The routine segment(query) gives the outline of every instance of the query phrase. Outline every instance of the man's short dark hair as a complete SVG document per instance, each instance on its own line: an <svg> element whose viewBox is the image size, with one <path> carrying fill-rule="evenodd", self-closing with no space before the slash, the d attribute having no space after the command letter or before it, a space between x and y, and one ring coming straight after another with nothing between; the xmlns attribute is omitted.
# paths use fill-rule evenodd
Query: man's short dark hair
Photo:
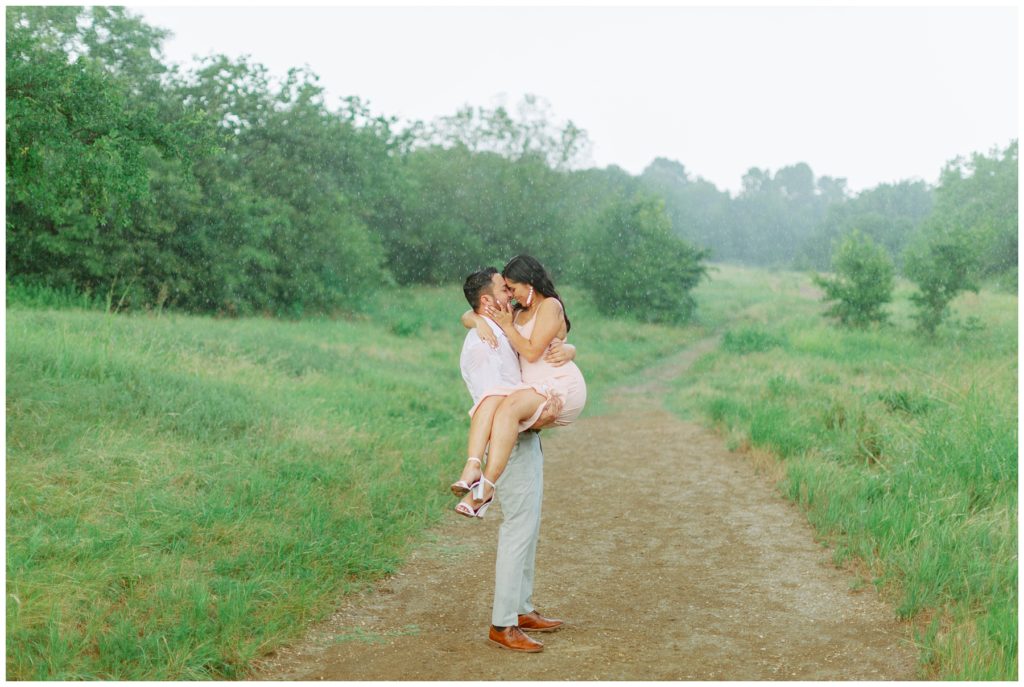
<svg viewBox="0 0 1024 687"><path fill-rule="evenodd" d="M478 310L480 303L480 299L483 294L493 295L493 275L499 273L495 267L487 267L469 274L464 283L464 295L474 311Z"/></svg>

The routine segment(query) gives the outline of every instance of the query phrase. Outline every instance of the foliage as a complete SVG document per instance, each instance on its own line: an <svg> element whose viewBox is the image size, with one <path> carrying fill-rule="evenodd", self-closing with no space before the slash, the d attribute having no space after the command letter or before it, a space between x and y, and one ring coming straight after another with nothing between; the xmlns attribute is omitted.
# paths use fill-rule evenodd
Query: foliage
<svg viewBox="0 0 1024 687"><path fill-rule="evenodd" d="M190 112L179 108L170 120L154 104L139 96L143 86L153 83L162 70L150 55L161 35L118 8L63 8L7 7L7 156L7 255L9 272L58 287L73 287L86 292L103 290L130 279L141 266L136 244L151 239L151 232L132 223L132 206L151 199L147 160L162 157L186 161L202 137ZM131 66L123 63L131 58L139 61Z"/></svg>
<svg viewBox="0 0 1024 687"><path fill-rule="evenodd" d="M908 241L933 209L933 191L922 181L904 181L893 184L885 184L866 190L843 202L834 202L829 205L822 221L802 247L797 263L819 269L828 269L837 241L854 230L859 230L888 251L896 263L897 272L902 268L901 258Z"/></svg>
<svg viewBox="0 0 1024 687"><path fill-rule="evenodd" d="M1017 284L1017 227L1018 221L1017 174L1018 144L1015 139L1005 150L993 150L990 157L976 153L968 160L957 158L944 167L935 196L934 211L923 223L907 247L905 261L907 275L919 288L911 298L917 309L915 318L921 331L932 336L949 314L949 305L961 292L978 290L981 280L987 277L996 278L1006 287Z"/></svg>
<svg viewBox="0 0 1024 687"><path fill-rule="evenodd" d="M491 108L465 106L452 115L439 118L429 126L420 128L418 134L422 144L461 147L473 152L492 152L512 161L527 157L538 157L552 169L565 170L581 165L589 155L590 145L586 133L571 121L565 122L560 128L551 121L551 108L548 102L532 94L526 94L517 107L517 117L513 117L505 106Z"/></svg>
<svg viewBox="0 0 1024 687"><path fill-rule="evenodd" d="M774 175L769 171L752 167L743 178L743 188L733 204L732 220L740 233L738 258L752 264L783 266L789 264L794 258L795 249L806 241L821 220L829 203L839 200L844 192L845 181L826 177L816 180L812 171L806 162L780 168Z"/></svg>
<svg viewBox="0 0 1024 687"><path fill-rule="evenodd" d="M579 217L588 211L580 196L588 192L569 169L580 164L590 148L585 133L569 121L559 128L551 122L548 103L528 94L519 105L516 118L501 106L492 109L465 107L452 116L440 118L430 125L414 127L415 145L403 159L408 188L403 205L405 220L400 230L386 237L390 265L399 283L441 283L461 280L468 272L490 263L499 266L513 255L526 252L540 257L556 279L577 274L573 269L579 235L590 231L592 225Z"/></svg>
<svg viewBox="0 0 1024 687"><path fill-rule="evenodd" d="M761 328L757 327L746 326L733 330L726 331L722 339L721 349L732 353L743 354L767 351L784 344L784 340L780 337Z"/></svg>
<svg viewBox="0 0 1024 687"><path fill-rule="evenodd" d="M848 235L839 246L833 259L835 277L830 278L814 275L813 282L825 291L824 301L835 301L825 314L838 319L841 324L859 327L863 327L876 322L883 322L888 318L882 307L891 301L894 281L894 269L891 257L884 247L876 245L869 236L855 230Z"/></svg>
<svg viewBox="0 0 1024 687"><path fill-rule="evenodd" d="M906 271L908 276L919 288L910 298L917 308L914 318L920 331L928 335L934 335L938 327L948 315L950 303L963 291L978 291L976 280L978 269L978 246L973 237L961 227L944 224L932 224L919 234L909 248L906 260Z"/></svg>
<svg viewBox="0 0 1024 687"><path fill-rule="evenodd" d="M1006 288L1015 291L1017 284L1018 222L1018 141L1014 140L1003 150L996 148L987 155L975 152L968 158L958 157L946 165L942 172L936 194L934 222L939 224L946 230L966 234L977 247L976 275L981 278L995 278Z"/></svg>
<svg viewBox="0 0 1024 687"><path fill-rule="evenodd" d="M638 177L644 188L664 199L667 213L670 219L673 232L692 244L709 249L709 257L720 259L739 255L742 250L742 243L730 214L731 205L728 193L720 191L711 183L699 177L694 179L680 162L657 157Z"/></svg>
<svg viewBox="0 0 1024 687"><path fill-rule="evenodd" d="M26 308L63 310L74 309L99 310L109 309L108 304L98 297L87 295L68 287L60 288L50 287L34 283L27 283L16 280L8 280L6 286L6 308L19 307Z"/></svg>
<svg viewBox="0 0 1024 687"><path fill-rule="evenodd" d="M642 186L638 179L619 167L613 165L603 169L589 169L576 171L564 178L563 193L559 202L564 218L564 224L557 237L564 258L561 265L553 264L549 267L558 284L559 272L576 283L585 283L591 270L590 257L597 250L595 228L599 226L602 216L612 208L627 202L641 191Z"/></svg>
<svg viewBox="0 0 1024 687"><path fill-rule="evenodd" d="M415 150L408 157L406 165L410 186L414 189L405 205L408 219L405 230L393 237L388 245L390 262L400 283L449 283L463 279L468 272L490 263L499 268L516 253L527 252L538 255L546 265L560 266L564 255L561 208L563 175L549 168L539 156L528 155L512 160L492 152L474 152L461 144L447 149L437 146Z"/></svg>
<svg viewBox="0 0 1024 687"><path fill-rule="evenodd" d="M263 66L217 57L204 60L180 87L180 95L212 115L218 127L223 152L196 163L197 202L180 207L175 252L185 259L191 257L194 276L187 289L172 294L191 310L222 310L233 313L269 310L281 314L359 309L370 293L388 282L381 242L366 224L380 219L373 194L361 195L365 185L386 186L391 148L398 145L385 121L358 128L352 121L365 113L358 101L351 101L338 114L327 111L316 77L302 70L292 70L281 84L274 84ZM166 203L163 212L175 207Z"/></svg>
<svg viewBox="0 0 1024 687"><path fill-rule="evenodd" d="M606 224L641 194L661 198L669 232L685 244L648 234L640 242L665 246L668 257L656 258L650 250L633 268L668 275L671 258L687 244L719 260L825 269L837 238L856 228L892 252L900 269L906 244L928 215L930 225L959 226L979 246L978 279L1016 285L1017 146L950 162L935 192L920 181L885 184L850 198L844 178L817 177L806 163L748 171L735 198L689 172L681 162L658 157L637 177L617 167L587 168L590 145L586 133L573 122L557 122L548 103L530 94L515 106L467 107L432 122L404 122L376 113L356 96L328 106L316 75L302 68L275 79L262 64L214 55L183 68L165 66L160 47L166 33L120 7L20 7L7 8L7 267L21 283L68 289L113 305L115 310L166 309L226 314L259 313L292 316L361 310L375 289L391 284L437 284L461 280L467 272L524 251L539 257L558 281L588 279L599 245L626 245ZM679 295L679 304L658 304L652 311L688 317L687 276L680 285L655 291Z"/></svg>
<svg viewBox="0 0 1024 687"><path fill-rule="evenodd" d="M409 142L390 130L391 121L372 117L357 99L349 99L338 112L327 111L314 75L295 69L276 85L261 66L219 57L208 58L188 74L167 71L157 59L162 34L120 8L8 8L8 156L8 267L23 280L106 295L124 307L182 307L193 311L301 313L359 309L369 293L390 281L379 236L401 221L393 200L401 195L393 155Z"/></svg>
<svg viewBox="0 0 1024 687"><path fill-rule="evenodd" d="M605 313L647 321L681 323L692 319L696 304L690 292L708 271L702 262L707 256L706 251L691 246L671 233L670 226L661 201L653 197L640 196L613 204L598 219L593 243L586 250L586 269L582 276L582 282Z"/></svg>

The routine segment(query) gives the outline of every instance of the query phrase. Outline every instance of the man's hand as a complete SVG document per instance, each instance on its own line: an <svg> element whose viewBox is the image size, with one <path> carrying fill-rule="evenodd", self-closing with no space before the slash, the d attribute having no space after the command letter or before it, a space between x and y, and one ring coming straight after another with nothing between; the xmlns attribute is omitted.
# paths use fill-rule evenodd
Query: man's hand
<svg viewBox="0 0 1024 687"><path fill-rule="evenodd" d="M560 414L564 406L563 400L558 396L552 396L547 402L545 407L537 421L531 427L531 429L538 429L550 425Z"/></svg>
<svg viewBox="0 0 1024 687"><path fill-rule="evenodd" d="M561 340L556 338L552 342L549 347L544 356L544 360L553 367L557 367L561 366L575 358L576 352L575 346L565 343Z"/></svg>

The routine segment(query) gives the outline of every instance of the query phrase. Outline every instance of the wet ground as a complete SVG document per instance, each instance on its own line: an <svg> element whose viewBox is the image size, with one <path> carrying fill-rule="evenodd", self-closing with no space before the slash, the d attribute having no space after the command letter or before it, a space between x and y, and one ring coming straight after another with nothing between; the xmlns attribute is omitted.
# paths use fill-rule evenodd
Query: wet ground
<svg viewBox="0 0 1024 687"><path fill-rule="evenodd" d="M493 589L493 564L500 509L492 507L484 520L470 520L452 513L408 560L401 572L368 590L343 599L333 618L312 628L304 641L270 656L252 677L262 680L908 680L917 678L917 651L910 642L910 625L899 622L871 586L855 588L851 574L836 568L799 510L779 495L771 479L746 456L729 452L718 435L661 410L666 380L686 372L691 362L714 343L706 340L620 389L608 414L584 418L571 427L544 432L545 491L534 600L540 613L566 620L562 631L532 635L546 644L542 654L517 654L486 643Z"/></svg>

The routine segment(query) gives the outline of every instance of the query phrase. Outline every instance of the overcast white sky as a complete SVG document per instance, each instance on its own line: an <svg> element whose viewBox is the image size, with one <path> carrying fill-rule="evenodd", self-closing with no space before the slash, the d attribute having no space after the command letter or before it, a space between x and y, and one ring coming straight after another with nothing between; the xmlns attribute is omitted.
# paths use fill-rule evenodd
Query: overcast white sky
<svg viewBox="0 0 1024 687"><path fill-rule="evenodd" d="M905 178L935 182L943 164L955 156L1005 145L1018 136L1019 26L1017 7L722 7L389 7L134 7L148 22L175 33L164 45L167 59L185 65L207 54L248 55L281 76L292 66L309 66L320 78L332 107L341 96L356 95L369 102L374 113L426 121L453 112L462 105L513 105L527 92L547 99L558 122L570 119L589 133L596 166L616 164L637 175L658 155L680 161L693 174L735 192L749 167L776 169L803 160L819 175L846 177L853 191Z"/></svg>

